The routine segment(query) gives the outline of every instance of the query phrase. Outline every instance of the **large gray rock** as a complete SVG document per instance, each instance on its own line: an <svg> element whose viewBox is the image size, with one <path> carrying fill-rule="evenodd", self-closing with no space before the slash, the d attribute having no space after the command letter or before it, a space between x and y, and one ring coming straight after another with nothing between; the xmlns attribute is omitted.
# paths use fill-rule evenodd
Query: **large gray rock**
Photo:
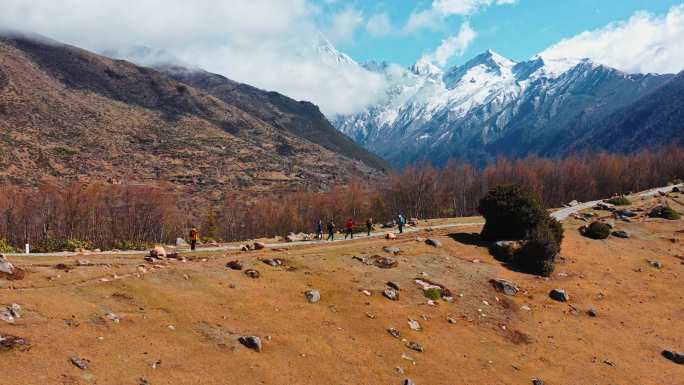
<svg viewBox="0 0 684 385"><path fill-rule="evenodd" d="M442 242L439 240L431 238L429 238L424 242L428 245L439 248L440 247L442 247Z"/></svg>
<svg viewBox="0 0 684 385"><path fill-rule="evenodd" d="M399 293L397 290L389 288L388 288L383 291L383 295L388 299L392 300L393 301L398 301L399 299Z"/></svg>
<svg viewBox="0 0 684 385"><path fill-rule="evenodd" d="M392 254L397 255L401 253L401 249L397 247L386 246L382 248L384 252Z"/></svg>
<svg viewBox="0 0 684 385"><path fill-rule="evenodd" d="M566 291L562 289L553 289L549 294L550 298L551 298L557 301L563 302L567 302L570 298Z"/></svg>
<svg viewBox="0 0 684 385"><path fill-rule="evenodd" d="M243 337L239 337L238 341L244 346L257 352L262 352L262 343L260 338L256 336L241 336Z"/></svg>
<svg viewBox="0 0 684 385"><path fill-rule="evenodd" d="M311 289L305 292L305 294L306 298L309 303L314 303L319 302L321 298L319 290Z"/></svg>
<svg viewBox="0 0 684 385"><path fill-rule="evenodd" d="M502 292L507 295L511 296L515 296L519 291L519 289L516 284L510 281L502 279L493 279L489 281L498 291Z"/></svg>

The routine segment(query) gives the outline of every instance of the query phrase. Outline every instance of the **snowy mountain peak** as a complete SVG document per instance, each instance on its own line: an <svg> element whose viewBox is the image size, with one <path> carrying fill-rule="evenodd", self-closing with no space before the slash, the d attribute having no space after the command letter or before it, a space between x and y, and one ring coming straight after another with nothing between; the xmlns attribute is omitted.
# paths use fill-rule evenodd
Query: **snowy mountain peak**
<svg viewBox="0 0 684 385"><path fill-rule="evenodd" d="M420 76L424 76L434 78L439 78L443 76L443 71L438 67L429 61L427 60L421 59L413 65L408 68L413 73Z"/></svg>
<svg viewBox="0 0 684 385"><path fill-rule="evenodd" d="M345 54L337 50L331 42L321 34L318 35L314 43L314 48L318 53L323 60L332 64L338 64L356 66L358 65L352 58Z"/></svg>

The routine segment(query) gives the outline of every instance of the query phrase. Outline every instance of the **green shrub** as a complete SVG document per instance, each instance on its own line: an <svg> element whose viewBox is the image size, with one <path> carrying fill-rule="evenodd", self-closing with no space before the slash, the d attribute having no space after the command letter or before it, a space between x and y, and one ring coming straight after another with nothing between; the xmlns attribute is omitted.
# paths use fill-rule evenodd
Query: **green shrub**
<svg viewBox="0 0 684 385"><path fill-rule="evenodd" d="M523 246L515 255L513 261L514 265L526 272L543 276L548 276L554 271L554 264L556 257L560 251L560 244L557 240L558 234L556 227L543 224L539 224L531 233L528 240Z"/></svg>
<svg viewBox="0 0 684 385"><path fill-rule="evenodd" d="M592 239L599 240L605 239L609 237L610 233L610 228L607 224L600 222L593 222L587 227L582 231L582 235Z"/></svg>
<svg viewBox="0 0 684 385"><path fill-rule="evenodd" d="M538 197L531 189L520 185L503 185L490 190L485 197L481 199L478 209L479 213L485 218L486 222L481 235L486 240L491 241L513 239L518 240L527 238L532 230L537 226L548 219L548 214L543 208Z"/></svg>
<svg viewBox="0 0 684 385"><path fill-rule="evenodd" d="M663 205L665 206L660 206L656 207L650 212L649 216L653 218L662 218L670 220L677 220L681 218L680 214L669 206Z"/></svg>
<svg viewBox="0 0 684 385"><path fill-rule="evenodd" d="M89 241L85 240L58 238L47 238L34 244L32 250L39 253L49 253L67 251L75 251L78 249L91 249L92 245Z"/></svg>
<svg viewBox="0 0 684 385"><path fill-rule="evenodd" d="M15 253L18 251L15 247L8 243L6 239L0 239L0 253Z"/></svg>
<svg viewBox="0 0 684 385"><path fill-rule="evenodd" d="M607 200L604 202L617 206L624 206L631 205L632 203L629 199L624 196L618 196L620 197L615 197Z"/></svg>
<svg viewBox="0 0 684 385"><path fill-rule="evenodd" d="M123 241L118 241L113 244L113 249L124 250L131 250L144 251L152 248L152 244L144 241L132 240L125 240Z"/></svg>
<svg viewBox="0 0 684 385"><path fill-rule="evenodd" d="M437 288L430 288L424 291L425 298L426 297L435 301L440 299L442 294L441 289Z"/></svg>

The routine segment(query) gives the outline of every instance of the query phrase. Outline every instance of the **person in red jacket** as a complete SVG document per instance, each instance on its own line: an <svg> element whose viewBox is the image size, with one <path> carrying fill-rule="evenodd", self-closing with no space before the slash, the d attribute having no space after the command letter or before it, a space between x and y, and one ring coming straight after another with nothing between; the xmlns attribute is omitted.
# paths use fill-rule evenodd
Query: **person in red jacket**
<svg viewBox="0 0 684 385"><path fill-rule="evenodd" d="M355 226L354 221L350 218L349 218L346 223L346 228L345 238L346 240L349 235L353 240L353 231Z"/></svg>

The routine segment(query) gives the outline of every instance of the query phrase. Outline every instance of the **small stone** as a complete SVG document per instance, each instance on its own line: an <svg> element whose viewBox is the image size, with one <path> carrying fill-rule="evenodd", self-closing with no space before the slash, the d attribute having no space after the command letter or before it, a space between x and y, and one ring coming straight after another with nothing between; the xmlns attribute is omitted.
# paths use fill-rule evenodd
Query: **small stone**
<svg viewBox="0 0 684 385"><path fill-rule="evenodd" d="M557 301L563 302L567 302L570 298L568 294L562 289L554 289L550 292L549 297Z"/></svg>
<svg viewBox="0 0 684 385"><path fill-rule="evenodd" d="M387 330L390 335L396 338L401 338L401 334L400 333L397 329L393 328L388 328Z"/></svg>
<svg viewBox="0 0 684 385"><path fill-rule="evenodd" d="M262 350L262 343L260 338L256 336L243 336L239 338L239 342L246 347L253 350L257 352L261 352Z"/></svg>
<svg viewBox="0 0 684 385"><path fill-rule="evenodd" d="M253 245L254 250L260 250L265 249L266 245L264 243L260 242L255 242Z"/></svg>
<svg viewBox="0 0 684 385"><path fill-rule="evenodd" d="M411 341L409 341L406 345L406 347L415 351L419 352L423 352L424 350L424 348L419 344L415 342Z"/></svg>
<svg viewBox="0 0 684 385"><path fill-rule="evenodd" d="M532 382L533 385L544 385L544 382L540 379L533 379Z"/></svg>
<svg viewBox="0 0 684 385"><path fill-rule="evenodd" d="M620 238L627 239L629 238L629 234L625 231L621 230L617 231L613 231L612 234L614 236Z"/></svg>
<svg viewBox="0 0 684 385"><path fill-rule="evenodd" d="M451 317L448 317L447 319L448 323L452 324L456 324L457 322L457 320Z"/></svg>
<svg viewBox="0 0 684 385"><path fill-rule="evenodd" d="M408 379L408 378L404 380L403 385L416 385L414 381L410 379Z"/></svg>
<svg viewBox="0 0 684 385"><path fill-rule="evenodd" d="M256 279L260 277L260 273L256 270L252 269L247 269L249 270L245 270L244 274L248 276L249 278Z"/></svg>
<svg viewBox="0 0 684 385"><path fill-rule="evenodd" d="M362 290L362 293L367 296L371 296L373 294L368 290Z"/></svg>
<svg viewBox="0 0 684 385"><path fill-rule="evenodd" d="M315 303L319 301L320 301L321 295L320 297L320 293L318 290L310 289L312 290L307 290L305 293L306 298L309 303Z"/></svg>
<svg viewBox="0 0 684 385"><path fill-rule="evenodd" d="M176 329L174 325L169 325L167 326L169 330L175 331Z"/></svg>
<svg viewBox="0 0 684 385"><path fill-rule="evenodd" d="M663 350L661 354L662 354L662 356L675 363L682 365L684 365L684 353L680 352L677 352L669 350Z"/></svg>
<svg viewBox="0 0 684 385"><path fill-rule="evenodd" d="M424 242L428 245L438 248L442 247L442 243L441 241L436 239L429 238Z"/></svg>
<svg viewBox="0 0 684 385"><path fill-rule="evenodd" d="M587 313L590 317L596 317L598 315L597 311L593 308L592 308L588 310Z"/></svg>
<svg viewBox="0 0 684 385"><path fill-rule="evenodd" d="M383 295L388 299L392 300L393 301L398 301L399 299L399 293L397 290L389 288L388 288L383 291Z"/></svg>
<svg viewBox="0 0 684 385"><path fill-rule="evenodd" d="M418 321L411 319L409 319L408 322L409 328L414 331L422 331L422 328Z"/></svg>
<svg viewBox="0 0 684 385"><path fill-rule="evenodd" d="M651 266L655 268L660 269L664 266L663 265L661 262L653 260L648 260L648 262Z"/></svg>
<svg viewBox="0 0 684 385"><path fill-rule="evenodd" d="M389 240L393 240L396 239L396 235L393 233L388 233L385 235L385 239Z"/></svg>
<svg viewBox="0 0 684 385"><path fill-rule="evenodd" d="M527 311L531 311L531 307L530 309L529 305L526 304L521 306L521 310Z"/></svg>
<svg viewBox="0 0 684 385"><path fill-rule="evenodd" d="M86 359L80 358L76 356L71 356L70 359L73 365L77 367L82 370L87 370L89 365L90 361Z"/></svg>
<svg viewBox="0 0 684 385"><path fill-rule="evenodd" d="M495 288L497 290L507 295L511 296L515 296L519 291L519 289L516 284L510 281L503 279L493 279L489 281Z"/></svg>
<svg viewBox="0 0 684 385"><path fill-rule="evenodd" d="M401 249L397 247L395 247L385 246L384 248L383 246L383 251L390 254L397 255L401 253Z"/></svg>
<svg viewBox="0 0 684 385"><path fill-rule="evenodd" d="M400 285L392 281L389 281L385 284L389 287L395 290L399 291L400 289Z"/></svg>
<svg viewBox="0 0 684 385"><path fill-rule="evenodd" d="M233 270L242 270L243 268L243 266L239 261L235 260L233 261L231 261L226 264L226 267Z"/></svg>

